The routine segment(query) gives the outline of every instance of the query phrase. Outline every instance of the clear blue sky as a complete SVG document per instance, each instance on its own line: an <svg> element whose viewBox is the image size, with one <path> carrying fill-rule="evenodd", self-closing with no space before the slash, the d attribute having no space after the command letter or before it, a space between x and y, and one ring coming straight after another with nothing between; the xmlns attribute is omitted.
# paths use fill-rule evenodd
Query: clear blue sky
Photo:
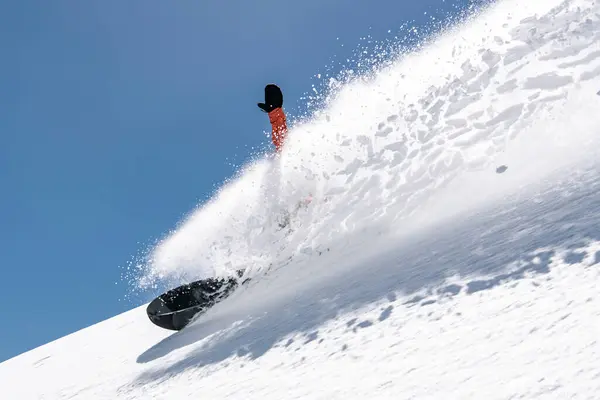
<svg viewBox="0 0 600 400"><path fill-rule="evenodd" d="M276 82L284 89L287 113L294 114L303 109L302 95L310 91L313 76L335 61L347 58L365 35L387 40L406 20L427 21L424 12L465 2L448 0L284 1L76 1L19 0L0 3L0 50L0 229L2 313L0 320L0 361L132 308L135 304L121 301L128 288L120 280L121 268L148 243L161 236L235 170L230 163L239 164L250 158L251 148L270 145L263 132L269 129L267 117L257 109L265 83Z"/></svg>

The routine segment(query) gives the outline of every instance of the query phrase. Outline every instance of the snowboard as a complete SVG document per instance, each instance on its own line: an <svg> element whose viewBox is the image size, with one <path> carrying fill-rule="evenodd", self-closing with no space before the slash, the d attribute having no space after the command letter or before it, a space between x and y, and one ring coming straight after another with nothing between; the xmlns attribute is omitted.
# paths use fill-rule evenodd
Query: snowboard
<svg viewBox="0 0 600 400"><path fill-rule="evenodd" d="M177 331L181 330L189 324L197 315L205 313L206 311L232 294L238 286L246 284L249 280L240 281L245 270L237 270L236 276L217 278L209 278L200 280L174 288L162 294L149 303L146 310L148 317L153 324L164 329Z"/></svg>

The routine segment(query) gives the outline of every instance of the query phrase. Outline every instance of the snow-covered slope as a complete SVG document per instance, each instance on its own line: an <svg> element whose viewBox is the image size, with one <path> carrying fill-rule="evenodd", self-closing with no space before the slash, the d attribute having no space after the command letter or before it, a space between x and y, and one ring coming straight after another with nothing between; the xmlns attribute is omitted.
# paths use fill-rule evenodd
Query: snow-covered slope
<svg viewBox="0 0 600 400"><path fill-rule="evenodd" d="M527 2L506 0L421 49L380 70L372 79L342 85L320 115L292 130L289 145L280 163L264 158L251 165L205 206L196 211L156 248L139 284L186 281L204 275L225 274L244 266L258 279L181 332L172 335L149 324L143 306L0 364L3 399L278 398L455 398L594 398L600 389L598 286L600 282L600 183L598 155L600 64L600 6L591 1L532 0ZM294 204L309 193L314 197L310 207L296 216L292 233L268 228L276 223L268 219L281 207Z"/></svg>

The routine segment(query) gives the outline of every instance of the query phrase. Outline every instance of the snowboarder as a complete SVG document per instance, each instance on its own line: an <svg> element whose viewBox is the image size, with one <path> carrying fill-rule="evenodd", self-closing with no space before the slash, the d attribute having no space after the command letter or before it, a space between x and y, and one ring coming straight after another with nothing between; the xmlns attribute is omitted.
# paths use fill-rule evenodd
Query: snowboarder
<svg viewBox="0 0 600 400"><path fill-rule="evenodd" d="M265 86L265 99L264 103L258 103L259 108L268 114L272 129L271 138L276 150L277 155L282 152L288 130L286 114L283 110L283 95L281 90L276 84L269 84ZM271 175L269 192L272 193L278 212L275 214L280 215L281 219L278 223L280 228L284 228L290 224L291 213L285 206L280 203L279 194L279 188L280 164L280 159L275 159ZM312 200L312 195L310 194L293 207L292 214L296 214L301 207L307 207Z"/></svg>
<svg viewBox="0 0 600 400"><path fill-rule="evenodd" d="M272 129L271 138L278 154L281 153L287 134L287 122L285 113L282 108L283 102L283 95L280 88L274 84L268 84L265 88L265 103L258 103L258 107L268 114Z"/></svg>

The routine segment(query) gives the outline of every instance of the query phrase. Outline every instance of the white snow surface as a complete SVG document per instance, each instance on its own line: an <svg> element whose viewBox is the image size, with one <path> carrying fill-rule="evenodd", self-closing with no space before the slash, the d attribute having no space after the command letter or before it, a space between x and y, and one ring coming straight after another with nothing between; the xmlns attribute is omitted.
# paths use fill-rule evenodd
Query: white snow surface
<svg viewBox="0 0 600 400"><path fill-rule="evenodd" d="M341 84L325 108L311 120L294 127L281 160L261 159L248 166L207 204L194 211L154 251L139 285L185 282L203 276L224 275L245 267L253 282L176 334L150 324L142 306L1 363L2 399L364 399L430 399L597 398L600 391L600 218L599 173L600 5L591 0L505 0L439 36L413 54L403 55L369 79ZM292 219L292 231L273 229L278 209L292 206L310 192L314 201Z"/></svg>

